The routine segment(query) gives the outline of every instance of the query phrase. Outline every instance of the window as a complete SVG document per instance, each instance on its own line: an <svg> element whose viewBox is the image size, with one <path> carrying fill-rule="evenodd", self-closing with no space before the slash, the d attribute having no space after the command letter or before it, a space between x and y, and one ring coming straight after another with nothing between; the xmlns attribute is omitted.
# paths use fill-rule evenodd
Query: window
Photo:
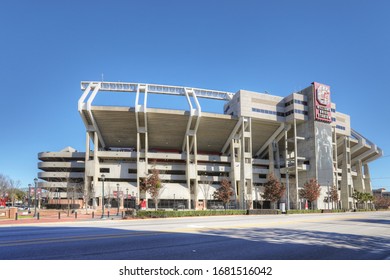
<svg viewBox="0 0 390 280"><path fill-rule="evenodd" d="M285 103L285 107L289 107L288 106L294 103L296 104L300 104L306 106L309 104L305 101L299 100L294 100L296 99L292 100L291 100Z"/></svg>
<svg viewBox="0 0 390 280"><path fill-rule="evenodd" d="M100 173L110 173L110 169L108 168L100 168Z"/></svg>
<svg viewBox="0 0 390 280"><path fill-rule="evenodd" d="M346 128L345 127L340 125L336 125L336 126L337 129L344 130L345 132Z"/></svg>
<svg viewBox="0 0 390 280"><path fill-rule="evenodd" d="M254 108L252 108L252 111L255 112L266 114L275 115L284 117L285 114L282 112L273 111L269 110Z"/></svg>
<svg viewBox="0 0 390 280"><path fill-rule="evenodd" d="M294 100L294 103L299 104L306 106L308 105L306 101L298 100Z"/></svg>

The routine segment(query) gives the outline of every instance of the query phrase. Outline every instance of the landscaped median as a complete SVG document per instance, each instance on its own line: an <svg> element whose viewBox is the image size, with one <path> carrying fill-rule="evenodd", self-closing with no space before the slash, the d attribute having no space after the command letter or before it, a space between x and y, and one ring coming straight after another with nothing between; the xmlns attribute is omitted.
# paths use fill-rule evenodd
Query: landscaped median
<svg viewBox="0 0 390 280"><path fill-rule="evenodd" d="M227 210L181 210L177 211L167 210L144 210L133 212L133 210L129 210L125 211L125 218L129 217L136 218L158 218L181 217L208 216L215 216L238 215L268 215L291 214L304 214L327 213L333 213L346 212L346 210L340 209L336 209L330 210L326 209L312 210L289 210L284 213L278 209L263 209L241 210L235 210L229 209Z"/></svg>
<svg viewBox="0 0 390 280"><path fill-rule="evenodd" d="M229 215L246 215L248 211L244 210L195 210L166 211L162 210L152 211L145 210L147 211L137 211L136 217L139 218L158 218L181 217L204 216ZM126 211L126 216L132 216L132 215L131 211Z"/></svg>

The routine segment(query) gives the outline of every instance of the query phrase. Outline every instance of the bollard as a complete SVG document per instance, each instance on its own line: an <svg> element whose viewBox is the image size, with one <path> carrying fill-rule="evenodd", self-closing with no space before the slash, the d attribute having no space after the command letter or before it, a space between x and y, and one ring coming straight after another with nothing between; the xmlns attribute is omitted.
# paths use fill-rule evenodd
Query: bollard
<svg viewBox="0 0 390 280"><path fill-rule="evenodd" d="M122 210L122 218L124 218L124 212Z"/></svg>
<svg viewBox="0 0 390 280"><path fill-rule="evenodd" d="M18 213L16 211L15 216L15 220L18 220Z"/></svg>
<svg viewBox="0 0 390 280"><path fill-rule="evenodd" d="M108 210L107 214L108 212L107 216L108 214L108 219L110 216L110 212Z"/></svg>
<svg viewBox="0 0 390 280"><path fill-rule="evenodd" d="M58 212L58 219L61 219L61 214L62 213Z"/></svg>
<svg viewBox="0 0 390 280"><path fill-rule="evenodd" d="M94 219L94 212L92 212L92 219Z"/></svg>
<svg viewBox="0 0 390 280"><path fill-rule="evenodd" d="M37 220L40 220L40 213L38 211L37 216Z"/></svg>
<svg viewBox="0 0 390 280"><path fill-rule="evenodd" d="M75 219L77 219L77 212L75 212Z"/></svg>

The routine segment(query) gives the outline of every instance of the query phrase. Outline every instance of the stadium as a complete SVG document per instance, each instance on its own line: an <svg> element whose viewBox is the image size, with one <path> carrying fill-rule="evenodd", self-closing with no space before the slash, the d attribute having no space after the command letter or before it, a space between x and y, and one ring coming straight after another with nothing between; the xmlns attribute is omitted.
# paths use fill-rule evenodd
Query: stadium
<svg viewBox="0 0 390 280"><path fill-rule="evenodd" d="M70 203L83 207L99 207L103 203L113 207L124 208L134 207L144 200L147 208L155 208L149 193L140 191L140 183L154 169L159 170L163 185L159 198L158 208L209 209L220 207L221 203L213 198L214 191L218 189L223 178L228 178L234 190L229 207L238 209L271 208L271 203L261 198L268 174L274 174L288 189L280 202L290 209L304 209L308 203L299 196L299 191L308 179L315 178L321 186L321 196L312 204L315 209L343 208L352 210L355 206L352 196L353 190L372 193L368 163L382 156L382 150L366 138L351 128L349 115L337 111L336 104L331 102L330 86L314 82L306 88L284 97L244 90L235 93L179 86L115 82L81 82L82 94L78 103L78 110L85 127L85 152L79 152L70 147L57 152L42 152L38 154L39 186L44 190L46 203L60 207ZM155 95L182 97L188 106L181 110L149 107L148 98ZM127 106L93 105L96 96L102 92L110 94L125 93L135 101ZM206 99L221 101L224 113L204 112L201 105ZM330 204L328 194L331 186L338 188L339 200Z"/></svg>

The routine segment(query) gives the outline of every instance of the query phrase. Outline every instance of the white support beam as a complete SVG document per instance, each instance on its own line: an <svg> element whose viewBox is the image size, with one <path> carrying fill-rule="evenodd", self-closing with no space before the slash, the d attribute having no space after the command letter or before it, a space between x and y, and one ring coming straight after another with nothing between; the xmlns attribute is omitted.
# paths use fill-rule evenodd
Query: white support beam
<svg viewBox="0 0 390 280"><path fill-rule="evenodd" d="M276 138L275 140L277 144L284 136L284 133L282 133L277 137ZM287 131L288 132L291 128L292 127L289 123L285 128Z"/></svg>
<svg viewBox="0 0 390 280"><path fill-rule="evenodd" d="M182 146L182 150L183 152L186 150L187 146L187 136L189 135L193 118L194 114L194 110L190 99L189 94L187 89L185 89L185 94L190 110L190 114L186 129Z"/></svg>
<svg viewBox="0 0 390 280"><path fill-rule="evenodd" d="M86 104L86 108L89 116L91 120L94 131L96 131L100 142L102 147L105 147L105 143L99 128L96 122L92 113L92 108L91 110L93 100L94 100L97 94L100 89L100 83L95 83L97 84L92 85L93 92L92 93L89 97Z"/></svg>
<svg viewBox="0 0 390 280"><path fill-rule="evenodd" d="M89 94L92 88L92 84L88 84L78 102L78 111L81 113L82 110L86 108L84 106L85 104L85 100Z"/></svg>
<svg viewBox="0 0 390 280"><path fill-rule="evenodd" d="M197 116L196 121L196 122L194 129L194 134L195 136L198 130L201 118L202 112L200 104L197 98L196 90L194 89L192 89L192 95L194 99L196 106L197 110L196 108L195 115ZM196 138L192 137L190 145L190 150L192 150L194 146L194 143L195 139Z"/></svg>
<svg viewBox="0 0 390 280"><path fill-rule="evenodd" d="M87 88L84 91L78 102L78 110L81 117L85 126L87 131L90 130L90 121L88 121L89 117L89 114L87 117L84 113L83 110L86 110L86 107L85 100L88 96L90 93L92 88L92 84L89 84Z"/></svg>
<svg viewBox="0 0 390 280"><path fill-rule="evenodd" d="M351 163L353 164L358 161L365 159L368 157L372 156L376 156L376 155L380 154L378 150L376 145L372 145L371 149L358 156L354 158L353 159Z"/></svg>
<svg viewBox="0 0 390 280"><path fill-rule="evenodd" d="M359 136L358 139L358 144L351 148L351 154L355 153L357 151L362 148L366 145L366 140L363 138Z"/></svg>
<svg viewBox="0 0 390 280"><path fill-rule="evenodd" d="M240 118L233 129L229 137L225 143L221 151L222 154L224 154L226 150L232 142L230 141L234 138L242 124L242 118Z"/></svg>
<svg viewBox="0 0 390 280"><path fill-rule="evenodd" d="M147 167L148 162L148 158L147 157L149 149L148 142L148 125L147 106L147 100L148 92L147 87L145 87L144 94L144 103L142 109L144 113L144 132L145 158L145 163Z"/></svg>
<svg viewBox="0 0 390 280"><path fill-rule="evenodd" d="M366 159L367 160L362 161L363 164L366 164L379 158L383 156L383 152L382 150L378 148L377 152L379 153L371 157Z"/></svg>
<svg viewBox="0 0 390 280"><path fill-rule="evenodd" d="M199 125L201 117L201 107L196 95L194 89L190 88L184 88L184 92L188 102L190 109L190 116L188 121L185 135L182 146L182 151L183 151L187 148L188 148L190 152L191 152L194 147L195 140L194 136L196 135ZM190 146L185 145L187 140L186 141L187 136L191 136ZM190 96L192 95L193 99L194 98L196 109L194 109L194 107L191 101ZM195 126L191 130L193 122L196 117L196 121Z"/></svg>
<svg viewBox="0 0 390 280"><path fill-rule="evenodd" d="M267 149L268 145L274 141L277 136L285 129L285 125L283 122L275 131L271 136L258 151L257 151L255 155L258 156L266 149Z"/></svg>

